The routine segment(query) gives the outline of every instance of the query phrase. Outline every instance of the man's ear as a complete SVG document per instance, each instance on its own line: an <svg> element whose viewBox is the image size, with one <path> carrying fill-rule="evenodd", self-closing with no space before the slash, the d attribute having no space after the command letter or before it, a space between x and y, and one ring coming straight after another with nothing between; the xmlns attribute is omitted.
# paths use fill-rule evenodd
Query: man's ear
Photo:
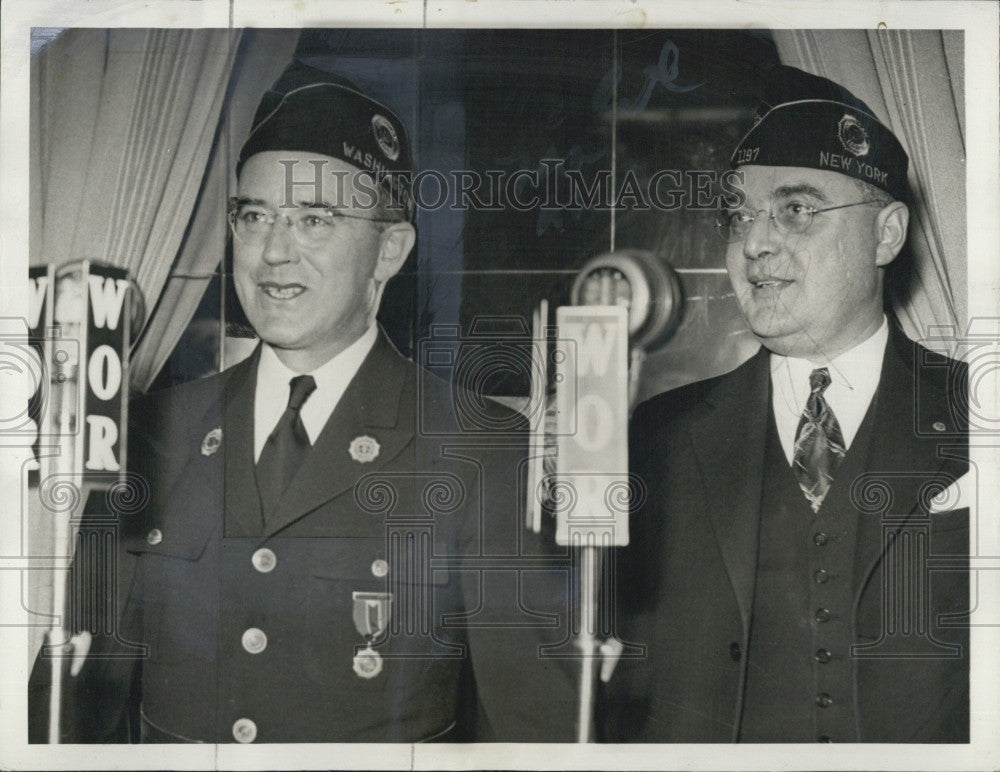
<svg viewBox="0 0 1000 772"><path fill-rule="evenodd" d="M416 234L413 225L407 222L398 222L387 225L383 230L380 236L379 254L373 277L377 281L383 284L393 277L402 267L415 244Z"/></svg>
<svg viewBox="0 0 1000 772"><path fill-rule="evenodd" d="M877 242L876 253L876 266L884 267L893 261L902 248L906 240L909 216L909 210L903 202L894 201L881 209L876 218L875 225Z"/></svg>

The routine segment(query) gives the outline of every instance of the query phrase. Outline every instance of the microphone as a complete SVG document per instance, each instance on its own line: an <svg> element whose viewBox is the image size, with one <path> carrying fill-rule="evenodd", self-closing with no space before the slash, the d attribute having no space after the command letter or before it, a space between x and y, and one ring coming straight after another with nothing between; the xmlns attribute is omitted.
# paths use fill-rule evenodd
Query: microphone
<svg viewBox="0 0 1000 772"><path fill-rule="evenodd" d="M540 530L542 489L547 495L547 502L556 518L556 542L571 547L578 571L575 581L578 603L573 624L576 650L581 662L577 742L592 741L595 663L601 662L600 678L607 682L620 656L641 656L644 648L618 640L614 632L614 570L605 571L605 557L613 563L617 553L609 548L629 545L629 508L644 495L643 482L628 474L628 425L630 409L638 394L639 376L646 350L664 345L679 324L682 295L678 276L665 262L642 250L624 250L597 256L585 264L576 277L571 294L574 305L556 308L555 341L549 356L548 304L544 299L534 314L534 345L530 404L539 404L549 388L546 363L553 360L555 400L543 420L535 416L531 426L532 464L529 469L528 526ZM555 471L542 469L542 456L550 461L554 438ZM551 656L565 656L560 651L549 651Z"/></svg>
<svg viewBox="0 0 1000 772"><path fill-rule="evenodd" d="M118 515L137 512L144 503L144 483L131 478L126 471L129 349L145 318L141 295L124 269L90 260L84 260L57 266L35 266L29 270L29 338L39 355L45 372L33 402L39 414L37 487L28 493L34 529L45 536L46 554L53 559L52 596L48 609L51 624L40 656L51 664L47 735L50 743L60 743L65 660L73 659L71 675L77 674L92 636L115 635ZM71 577L67 567L74 560L100 569L100 576Z"/></svg>

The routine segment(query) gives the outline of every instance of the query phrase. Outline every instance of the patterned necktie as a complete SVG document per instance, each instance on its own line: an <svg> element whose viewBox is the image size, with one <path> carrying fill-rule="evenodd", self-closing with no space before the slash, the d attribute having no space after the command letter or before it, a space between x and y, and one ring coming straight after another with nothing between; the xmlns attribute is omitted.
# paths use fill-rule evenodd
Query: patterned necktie
<svg viewBox="0 0 1000 772"><path fill-rule="evenodd" d="M275 509L296 470L301 464L310 445L309 438L299 412L301 407L316 388L313 376L303 375L291 379L288 405L267 440L257 463L256 474L265 522Z"/></svg>
<svg viewBox="0 0 1000 772"><path fill-rule="evenodd" d="M845 454L845 445L838 421L824 398L823 393L832 381L827 368L817 368L810 373L811 392L797 428L794 448L793 469L800 486L814 512L818 511L832 483L835 473Z"/></svg>

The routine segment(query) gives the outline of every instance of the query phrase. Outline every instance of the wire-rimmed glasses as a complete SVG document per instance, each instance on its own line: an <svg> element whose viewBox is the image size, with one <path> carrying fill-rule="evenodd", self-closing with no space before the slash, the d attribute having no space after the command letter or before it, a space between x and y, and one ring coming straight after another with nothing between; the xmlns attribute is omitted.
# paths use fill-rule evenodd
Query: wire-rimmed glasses
<svg viewBox="0 0 1000 772"><path fill-rule="evenodd" d="M821 208L816 208L797 199L790 198L776 200L770 209L752 209L748 207L733 210L721 211L717 215L716 230L725 242L732 243L742 240L761 213L767 214L769 220L774 222L776 228L780 233L798 235L806 232L812 224L815 215L835 210L867 204L871 202L862 201Z"/></svg>

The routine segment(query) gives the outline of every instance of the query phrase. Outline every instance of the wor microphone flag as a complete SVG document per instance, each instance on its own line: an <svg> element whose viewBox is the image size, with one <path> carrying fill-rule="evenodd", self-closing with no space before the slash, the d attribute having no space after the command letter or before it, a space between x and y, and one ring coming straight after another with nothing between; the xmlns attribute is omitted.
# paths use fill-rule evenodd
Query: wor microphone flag
<svg viewBox="0 0 1000 772"><path fill-rule="evenodd" d="M132 309L130 283L126 270L85 260L57 267L32 270L31 339L42 342L41 356L49 375L49 393L41 423L40 444L50 449L41 451L42 481L55 474L75 477L75 483L110 485L116 476L106 474L124 469L127 392L127 368Z"/></svg>
<svg viewBox="0 0 1000 772"><path fill-rule="evenodd" d="M629 487L628 482L628 310L619 306L566 306L557 309L558 336L553 357L557 364L555 381L556 391L558 449L556 482L552 488L553 507L557 518L556 541L562 545L624 546L628 544Z"/></svg>
<svg viewBox="0 0 1000 772"><path fill-rule="evenodd" d="M54 567L49 615L52 621L41 656L52 659L47 734L49 742L60 742L70 716L63 687L67 675L63 661L73 654L72 636L81 632L118 639L115 623L118 592L115 567L120 515L136 512L143 502L142 487L129 482L126 470L127 437L128 357L133 322L141 313L141 302L124 269L87 260L30 270L31 296L31 337L38 349L46 372L40 391L48 391L35 401L42 406L37 450L39 458L38 488L30 498L38 532L44 534ZM120 656L134 656L140 649L120 640ZM74 562L72 577L64 567Z"/></svg>

